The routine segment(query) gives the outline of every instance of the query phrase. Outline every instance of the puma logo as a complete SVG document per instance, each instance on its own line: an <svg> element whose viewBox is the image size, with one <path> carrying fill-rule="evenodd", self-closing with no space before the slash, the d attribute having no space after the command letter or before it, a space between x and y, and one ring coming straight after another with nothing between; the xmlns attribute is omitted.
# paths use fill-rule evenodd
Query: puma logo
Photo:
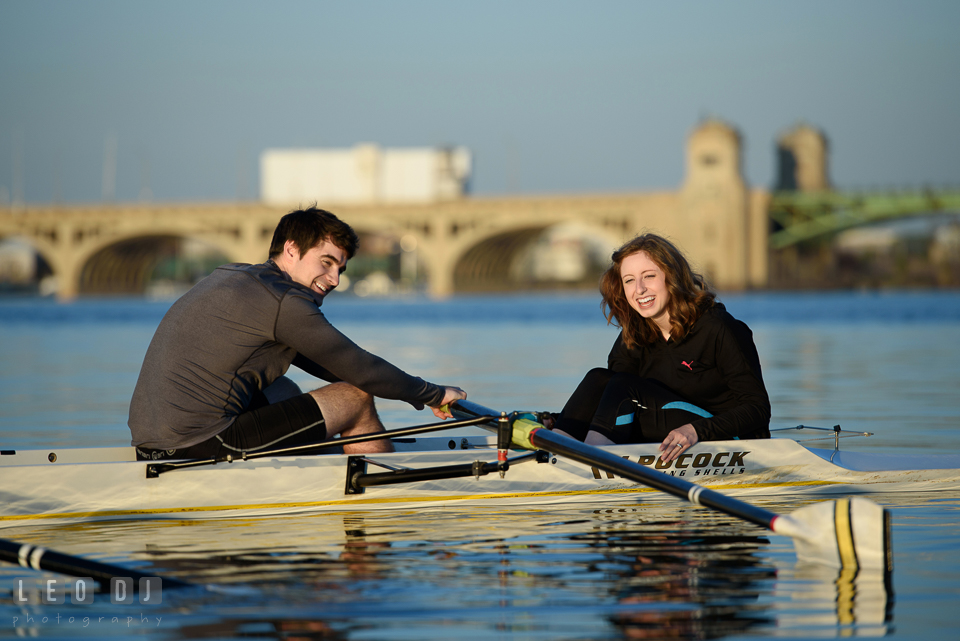
<svg viewBox="0 0 960 641"><path fill-rule="evenodd" d="M691 372L692 370L692 365L694 361L692 361L689 363L685 362L687 361L681 361L682 365L686 366Z"/></svg>

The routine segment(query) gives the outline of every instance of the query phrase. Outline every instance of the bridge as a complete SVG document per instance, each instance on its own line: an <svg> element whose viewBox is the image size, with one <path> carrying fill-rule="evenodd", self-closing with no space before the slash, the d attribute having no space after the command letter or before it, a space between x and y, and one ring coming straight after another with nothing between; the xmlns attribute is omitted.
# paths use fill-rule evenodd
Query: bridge
<svg viewBox="0 0 960 641"><path fill-rule="evenodd" d="M414 246L431 294L440 298L456 291L501 288L512 279L511 269L520 254L546 229L570 223L612 248L648 226L665 227L657 220L675 204L673 194L636 195L494 199L470 199L413 206L337 207L334 211L362 235L389 236ZM275 225L287 209L240 203L226 204L53 206L0 210L0 237L15 237L29 242L46 261L56 278L58 298L69 299L79 294L104 291L103 282L113 283L115 291L139 291L163 253L163 242L183 238L201 241L233 262L264 262Z"/></svg>
<svg viewBox="0 0 960 641"><path fill-rule="evenodd" d="M773 194L769 206L770 218L780 227L770 235L770 247L776 251L799 243L854 227L899 218L943 212L960 212L960 190L951 189L936 190L929 188L924 190L895 192L877 190L872 192L846 192L828 191L806 192L778 192Z"/></svg>
<svg viewBox="0 0 960 641"><path fill-rule="evenodd" d="M499 290L523 284L518 265L548 230L571 225L608 251L639 233L649 230L670 237L686 252L693 265L721 290L740 290L767 286L770 252L856 225L908 215L960 209L960 192L947 190L897 194L833 192L827 186L825 137L810 128L799 127L780 141L781 174L795 191L770 192L746 187L741 171L741 141L737 131L725 123L709 120L698 125L688 138L685 179L677 191L625 194L495 198L463 198L417 204L324 205L369 238L387 237L410 249L417 274L425 274L430 295L438 298L460 291ZM278 219L292 208L255 203L172 204L168 203L0 207L0 239L14 237L31 245L52 270L58 297L65 300L87 292L141 292L163 257L183 238L205 243L231 262L263 262Z"/></svg>
<svg viewBox="0 0 960 641"><path fill-rule="evenodd" d="M655 231L676 240L706 276L720 288L735 289L764 286L767 279L767 223L764 192L747 189L740 172L740 137L730 125L708 120L693 131L687 143L688 161L684 183L678 191L629 194L498 198L466 198L418 204L319 205L328 207L362 234L374 237L388 235L416 248L416 259L426 276L429 293L437 298L459 291L499 289L517 283L520 258L546 230L570 224L609 250L644 230ZM71 206L27 206L0 208L0 238L16 237L32 245L52 270L59 298L68 299L80 294L104 291L103 283L122 284L113 290L137 291L163 252L164 244L185 238L200 241L215 248L231 262L260 262L265 260L273 230L286 208L257 203L231 204L142 204Z"/></svg>

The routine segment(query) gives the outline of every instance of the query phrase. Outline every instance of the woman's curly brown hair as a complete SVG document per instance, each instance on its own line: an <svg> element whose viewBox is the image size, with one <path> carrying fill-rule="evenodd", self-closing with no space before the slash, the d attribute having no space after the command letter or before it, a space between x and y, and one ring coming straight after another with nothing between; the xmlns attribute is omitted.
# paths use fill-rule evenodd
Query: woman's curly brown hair
<svg viewBox="0 0 960 641"><path fill-rule="evenodd" d="M670 318L671 336L675 341L681 339L704 312L715 304L716 294L710 289L701 275L694 272L679 249L663 237L649 233L638 236L615 251L612 256L613 263L602 276L600 282L600 291L603 298L602 309L608 323L621 328L624 345L628 348L655 343L662 334L652 320L643 317L631 308L625 296L620 271L623 259L642 251L663 271L669 296L666 308Z"/></svg>

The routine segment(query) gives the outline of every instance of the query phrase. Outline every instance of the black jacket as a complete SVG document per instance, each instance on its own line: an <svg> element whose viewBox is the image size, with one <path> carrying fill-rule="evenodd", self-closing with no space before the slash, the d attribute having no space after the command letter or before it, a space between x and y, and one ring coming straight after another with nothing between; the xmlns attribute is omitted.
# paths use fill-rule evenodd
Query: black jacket
<svg viewBox="0 0 960 641"><path fill-rule="evenodd" d="M762 378L760 362L751 331L746 324L731 316L722 304L718 303L704 313L680 341L659 339L655 344L627 349L620 334L617 339L608 358L609 369L656 380L686 400L710 412L714 416L691 421L700 440L722 440L736 438L769 438L770 403Z"/></svg>

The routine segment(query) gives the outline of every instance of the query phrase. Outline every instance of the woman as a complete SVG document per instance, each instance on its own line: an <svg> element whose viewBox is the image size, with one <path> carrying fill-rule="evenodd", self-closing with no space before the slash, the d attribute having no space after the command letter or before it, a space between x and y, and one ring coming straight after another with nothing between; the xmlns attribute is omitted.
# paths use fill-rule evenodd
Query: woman
<svg viewBox="0 0 960 641"><path fill-rule="evenodd" d="M759 358L748 326L732 317L675 246L660 236L645 233L624 245L613 254L613 264L602 276L600 284L605 317L622 330L608 357L608 368L589 371L555 421L552 429L591 444L601 444L660 441L661 459L669 463L699 441L744 438L769 438L770 403L762 380Z"/></svg>

